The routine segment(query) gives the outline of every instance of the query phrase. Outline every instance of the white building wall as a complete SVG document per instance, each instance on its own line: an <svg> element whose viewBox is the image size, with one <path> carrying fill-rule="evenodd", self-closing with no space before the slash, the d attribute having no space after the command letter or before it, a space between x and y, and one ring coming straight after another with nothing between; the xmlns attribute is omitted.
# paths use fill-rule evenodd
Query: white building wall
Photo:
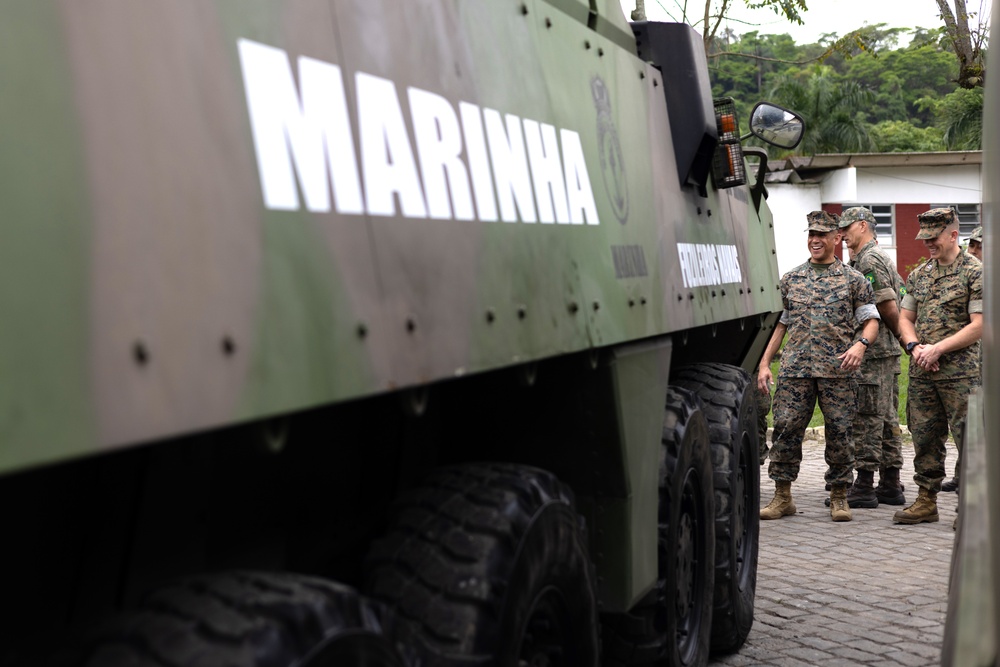
<svg viewBox="0 0 1000 667"><path fill-rule="evenodd" d="M822 209L821 189L819 185L795 185L774 183L766 185L769 192L767 203L773 213L778 268L781 275L810 258L807 248L808 235L805 230L807 225L806 216L809 212Z"/></svg>
<svg viewBox="0 0 1000 667"><path fill-rule="evenodd" d="M906 167L849 169L856 172L856 196L852 198L824 196L823 201L844 203L845 208L858 203L873 204L919 203L980 204L982 199L980 165L957 165L944 167Z"/></svg>
<svg viewBox="0 0 1000 667"><path fill-rule="evenodd" d="M857 201L858 191L857 169L852 166L830 172L823 181L821 187L821 201L828 202Z"/></svg>

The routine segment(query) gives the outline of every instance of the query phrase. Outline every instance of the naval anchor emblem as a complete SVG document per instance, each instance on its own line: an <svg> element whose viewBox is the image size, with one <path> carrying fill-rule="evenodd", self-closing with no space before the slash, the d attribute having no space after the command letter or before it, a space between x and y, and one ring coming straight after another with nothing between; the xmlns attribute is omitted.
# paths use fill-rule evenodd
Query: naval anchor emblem
<svg viewBox="0 0 1000 667"><path fill-rule="evenodd" d="M592 95L597 113L597 127L600 164L607 195L617 219L624 225L628 216L628 190L627 177L619 137L612 116L610 94L602 79L595 77L591 82Z"/></svg>

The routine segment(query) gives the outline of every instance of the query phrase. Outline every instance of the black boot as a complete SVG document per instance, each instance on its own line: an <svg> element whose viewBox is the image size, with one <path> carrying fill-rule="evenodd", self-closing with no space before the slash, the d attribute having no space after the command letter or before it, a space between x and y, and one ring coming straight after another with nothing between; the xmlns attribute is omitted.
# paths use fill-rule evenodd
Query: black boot
<svg viewBox="0 0 1000 667"><path fill-rule="evenodd" d="M906 503L903 493L903 487L899 480L900 468L889 468L880 472L880 480L878 485L875 490L875 495L880 503L888 505L905 505Z"/></svg>
<svg viewBox="0 0 1000 667"><path fill-rule="evenodd" d="M958 478L954 477L949 480L942 483L941 490L945 492L957 492L959 488L959 482Z"/></svg>
<svg viewBox="0 0 1000 667"><path fill-rule="evenodd" d="M858 470L855 482L850 488L847 495L848 504L852 508L877 508L879 503L873 486L874 478L874 471Z"/></svg>

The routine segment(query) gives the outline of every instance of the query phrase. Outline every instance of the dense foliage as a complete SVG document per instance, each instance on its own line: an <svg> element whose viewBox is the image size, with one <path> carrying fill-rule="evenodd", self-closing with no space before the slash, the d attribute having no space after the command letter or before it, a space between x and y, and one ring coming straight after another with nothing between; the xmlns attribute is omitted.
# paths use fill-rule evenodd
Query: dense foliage
<svg viewBox="0 0 1000 667"><path fill-rule="evenodd" d="M731 31L714 40L708 49L714 96L735 98L742 126L746 127L750 111L758 100L769 100L804 115L808 127L805 139L793 153L804 156L821 153L974 150L981 146L983 88L960 88L956 60L944 29L907 31L879 26L866 28L862 38L848 41L826 34L819 43L799 45L788 35L762 35L752 31L736 37ZM911 39L904 47L897 46L904 35Z"/></svg>

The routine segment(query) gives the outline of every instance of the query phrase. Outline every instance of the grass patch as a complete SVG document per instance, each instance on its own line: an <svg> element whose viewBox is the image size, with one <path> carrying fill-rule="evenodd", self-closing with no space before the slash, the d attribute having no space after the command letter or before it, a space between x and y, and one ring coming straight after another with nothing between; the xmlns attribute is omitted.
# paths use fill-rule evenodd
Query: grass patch
<svg viewBox="0 0 1000 667"><path fill-rule="evenodd" d="M906 424L905 413L905 409L908 392L908 370L910 357L904 353L900 358L900 364L901 372L898 377L899 381L899 401L898 414L899 422L902 426ZM814 409L814 412L809 424L809 428L823 426L824 422L823 416L817 403ZM771 364L771 372L777 383L780 360L780 353L778 359ZM768 425L773 427L773 413L768 415Z"/></svg>

